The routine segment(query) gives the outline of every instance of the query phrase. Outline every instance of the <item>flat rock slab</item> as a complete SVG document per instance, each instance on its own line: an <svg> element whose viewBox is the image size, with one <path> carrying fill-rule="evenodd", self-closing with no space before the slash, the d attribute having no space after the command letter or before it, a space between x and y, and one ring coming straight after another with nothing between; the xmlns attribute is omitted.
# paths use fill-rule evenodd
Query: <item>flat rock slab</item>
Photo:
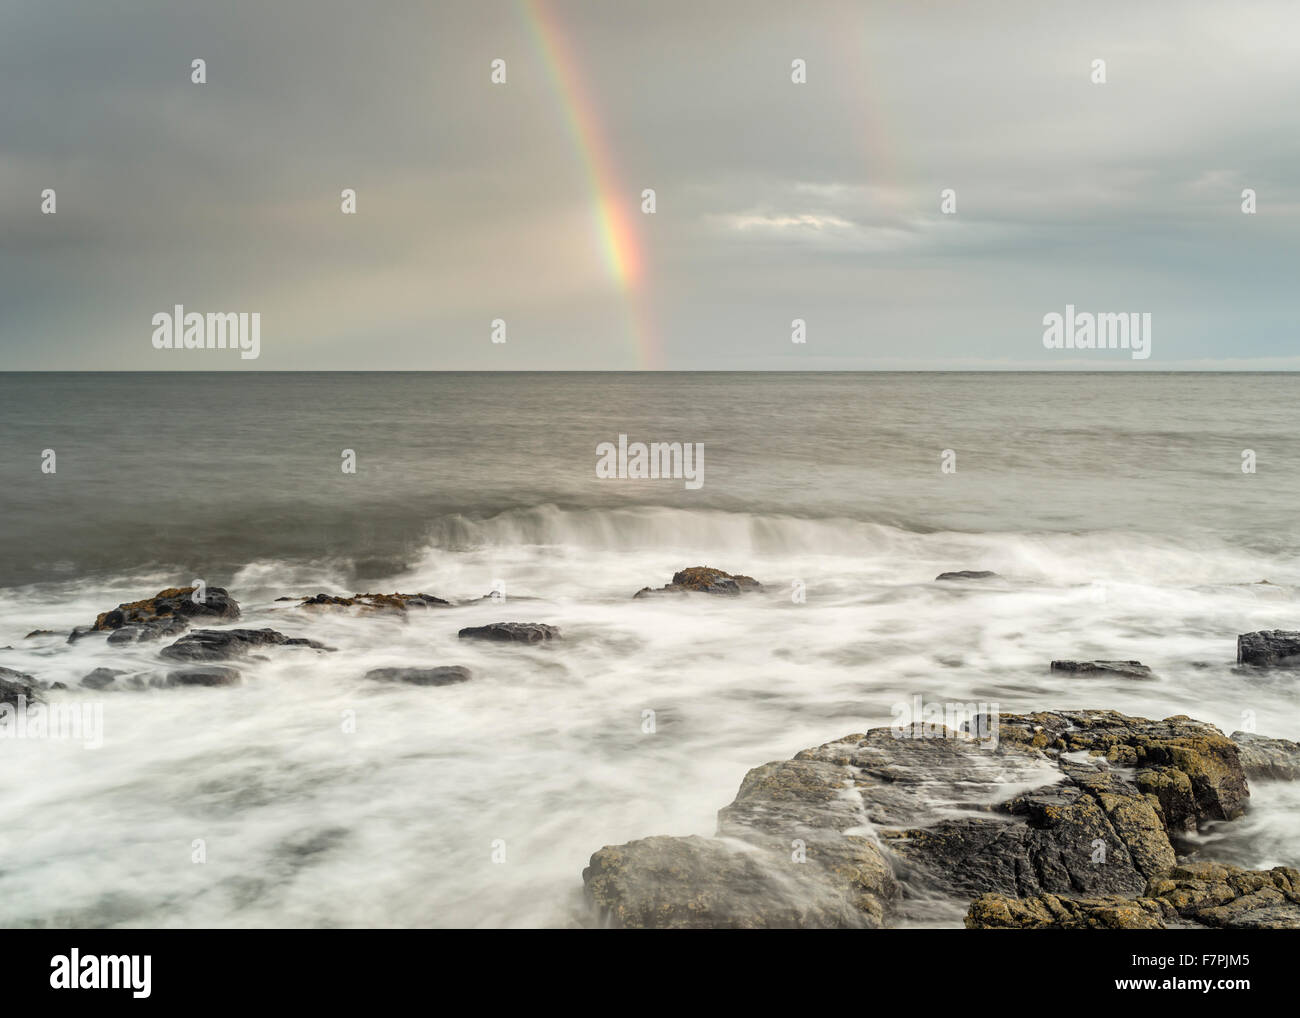
<svg viewBox="0 0 1300 1018"><path fill-rule="evenodd" d="M984 570L961 570L944 572L935 577L935 581L983 580L985 579L1000 578L996 572Z"/></svg>
<svg viewBox="0 0 1300 1018"><path fill-rule="evenodd" d="M384 682L398 682L426 686L440 686L469 681L472 675L468 668L461 666L437 666L426 668L392 667L375 669L366 672L365 679Z"/></svg>
<svg viewBox="0 0 1300 1018"><path fill-rule="evenodd" d="M762 584L753 578L742 574L732 574L707 566L686 568L675 573L670 584L660 588L644 587L633 596L639 598L655 595L701 593L728 596L737 596L744 592L763 590Z"/></svg>
<svg viewBox="0 0 1300 1018"><path fill-rule="evenodd" d="M322 593L301 598L298 607L356 607L369 610L396 612L405 612L409 610L439 607L453 607L450 601L427 594L406 594L396 592L389 594L380 594L368 593L349 596L338 596Z"/></svg>
<svg viewBox="0 0 1300 1018"><path fill-rule="evenodd" d="M560 639L560 630L554 626L536 623L502 622L476 627L461 628L457 636L462 639L480 639L494 642L537 643Z"/></svg>
<svg viewBox="0 0 1300 1018"><path fill-rule="evenodd" d="M1237 647L1237 663L1264 667L1293 666L1300 664L1300 632L1276 630L1266 630L1238 635Z"/></svg>
<svg viewBox="0 0 1300 1018"><path fill-rule="evenodd" d="M304 646L322 650L331 649L317 642L303 638L292 638L272 629L267 628L256 630L239 629L225 630L195 630L171 645L162 649L160 653L165 658L184 661L207 661L224 660L245 655L254 648L272 646Z"/></svg>
<svg viewBox="0 0 1300 1018"><path fill-rule="evenodd" d="M1283 739L1266 737L1252 733L1237 731L1232 733L1231 738L1236 745L1243 768L1248 778L1254 780L1300 780L1300 743Z"/></svg>
<svg viewBox="0 0 1300 1018"><path fill-rule="evenodd" d="M163 685L168 687L183 686L225 686L236 685L242 682L241 673L233 667L222 665L207 665L173 670L166 675Z"/></svg>
<svg viewBox="0 0 1300 1018"><path fill-rule="evenodd" d="M1078 674L1086 674L1107 673L1127 677L1144 679L1154 677L1151 669L1136 660L1099 660L1089 661L1053 660L1050 665L1050 671Z"/></svg>

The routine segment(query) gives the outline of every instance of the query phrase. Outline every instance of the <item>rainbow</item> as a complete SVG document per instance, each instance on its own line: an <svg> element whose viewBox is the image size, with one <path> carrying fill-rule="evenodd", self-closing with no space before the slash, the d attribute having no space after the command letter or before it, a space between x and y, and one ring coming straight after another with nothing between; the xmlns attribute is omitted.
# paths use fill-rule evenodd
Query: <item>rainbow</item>
<svg viewBox="0 0 1300 1018"><path fill-rule="evenodd" d="M568 130L584 164L591 194L594 217L608 274L623 293L629 333L637 349L641 369L655 369L661 366L662 356L646 307L646 268L641 239L633 217L639 214L639 192L622 185L616 171L616 161L601 124L599 109L578 70L578 63L559 21L545 0L520 0L525 19L564 112Z"/></svg>

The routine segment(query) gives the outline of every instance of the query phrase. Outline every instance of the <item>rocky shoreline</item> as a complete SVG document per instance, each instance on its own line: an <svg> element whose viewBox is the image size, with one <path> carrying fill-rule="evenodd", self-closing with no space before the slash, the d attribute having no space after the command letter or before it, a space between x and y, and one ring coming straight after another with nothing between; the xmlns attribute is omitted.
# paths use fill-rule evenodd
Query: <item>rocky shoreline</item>
<svg viewBox="0 0 1300 1018"><path fill-rule="evenodd" d="M968 901L967 927L1041 928L1078 926L1143 928L1189 926L1300 928L1300 872L1285 867L1263 872L1179 858L1180 839L1208 823L1240 818L1249 801L1248 774L1271 775L1300 764L1300 744L1270 739L1266 751L1242 732L1231 740L1213 726L1182 716L1155 721L1104 710L998 714L994 738L929 725L871 729L749 771L732 803L719 811L715 837L652 837L597 850L583 874L586 898L601 925L624 928L877 928L917 919L935 896Z"/></svg>
<svg viewBox="0 0 1300 1018"><path fill-rule="evenodd" d="M1251 781L1292 781L1300 777L1300 744L1253 733L1223 731L1184 715L1155 720L1094 709L991 714L956 730L941 724L894 726L852 734L749 771L732 802L720 810L714 837L653 836L598 849L581 874L591 925L624 928L875 928L928 923L954 902L965 902L964 924L970 928L1300 928L1300 874L1295 869L1247 870L1199 857L1187 840L1210 824L1235 821L1248 810ZM109 609L67 635L68 644L102 637L108 658L127 646L157 656L157 669L132 672L104 664L89 672L79 684L93 693L242 683L240 664L267 654L332 654L338 651L315 640L269 628L237 628L244 612L226 589L179 587ZM298 613L346 611L360 616L439 612L492 600L492 596L456 603L428 593L320 594L279 597ZM630 597L726 598L761 595L765 587L750 576L699 566L678 571L663 588L644 587ZM1236 666L1244 672L1300 665L1300 632L1266 630L1237 636ZM510 621L448 628L461 639L525 648L563 644L562 630L549 623ZM357 671L368 682L440 687L474 680L464 665L436 661ZM1059 659L1044 665L1087 681L1094 675L1142 682L1155 676L1139 661ZM38 702L68 687L0 664L0 705ZM960 583L995 578L984 572L943 573L933 582ZM61 635L38 629L26 638L47 641Z"/></svg>

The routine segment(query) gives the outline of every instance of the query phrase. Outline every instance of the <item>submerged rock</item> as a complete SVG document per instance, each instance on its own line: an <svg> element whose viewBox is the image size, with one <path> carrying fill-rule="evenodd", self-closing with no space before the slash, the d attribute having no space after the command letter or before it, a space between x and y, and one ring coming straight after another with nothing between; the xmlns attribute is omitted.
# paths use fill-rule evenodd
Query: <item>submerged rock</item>
<svg viewBox="0 0 1300 1018"><path fill-rule="evenodd" d="M786 925L800 901L852 901L862 913L858 925L878 925L911 906L899 897L896 878L908 888L907 899L968 899L987 892L1026 898L1044 894L1133 898L1177 862L1170 837L1209 821L1239 817L1248 794L1236 746L1214 727L1181 716L1158 722L1107 711L1063 711L987 718L976 726L981 738L934 724L871 729L749 771L733 803L720 811L717 839L732 839L757 848L766 876L756 884L732 863L722 887L707 871L725 858L716 844L667 845L690 839L654 839L653 852L642 841L600 850L584 873L588 899L603 920L626 925L667 923L706 906L710 925ZM841 913L825 909L803 913L807 926ZM606 879L615 859L618 879ZM807 862L790 862L801 850ZM679 863L659 873L672 857Z"/></svg>
<svg viewBox="0 0 1300 1018"><path fill-rule="evenodd" d="M356 594L349 597L334 596L322 593L300 599L299 607L358 607L370 610L405 612L411 609L420 609L436 607L452 607L451 602L428 594L405 594L396 592L391 594ZM285 597L277 600L290 600Z"/></svg>
<svg viewBox="0 0 1300 1018"><path fill-rule="evenodd" d="M173 670L167 673L163 685L171 687L178 686L225 686L239 684L242 680L242 675L235 667L214 664Z"/></svg>
<svg viewBox="0 0 1300 1018"><path fill-rule="evenodd" d="M393 667L374 669L366 672L365 679L387 682L399 682L417 685L439 686L468 681L472 676L468 668L461 666L437 666L427 668Z"/></svg>
<svg viewBox="0 0 1300 1018"><path fill-rule="evenodd" d="M0 666L0 703L6 703L17 708L20 696L25 698L26 702L39 702L41 698L37 691L36 680L32 675L20 672L14 669Z"/></svg>
<svg viewBox="0 0 1300 1018"><path fill-rule="evenodd" d="M1300 778L1300 743L1278 738L1271 738L1241 731L1232 732L1231 738L1238 748L1239 757L1247 777L1251 779L1274 780L1295 780Z"/></svg>
<svg viewBox="0 0 1300 1018"><path fill-rule="evenodd" d="M141 642L149 642L158 640L165 636L181 635L189 626L189 619L180 615L160 618L151 622L142 624L128 624L109 632L106 642L110 645L120 645Z"/></svg>
<svg viewBox="0 0 1300 1018"><path fill-rule="evenodd" d="M638 598L652 595L698 593L733 596L748 591L762 591L762 585L752 577L739 574L731 574L721 570L705 566L687 568L674 574L671 583L661 588L644 587L633 596Z"/></svg>
<svg viewBox="0 0 1300 1018"><path fill-rule="evenodd" d="M458 637L462 639L480 639L498 642L536 643L560 639L560 631L557 627L545 624L533 623L500 622L477 627L467 627L459 630Z"/></svg>
<svg viewBox="0 0 1300 1018"><path fill-rule="evenodd" d="M1292 666L1300 664L1300 632L1276 630L1265 630L1238 635L1237 652L1237 663L1261 666Z"/></svg>
<svg viewBox="0 0 1300 1018"><path fill-rule="evenodd" d="M1133 678L1152 678L1152 670L1138 661L1104 660L1085 661L1053 660L1049 670L1076 674L1107 673Z"/></svg>
<svg viewBox="0 0 1300 1018"><path fill-rule="evenodd" d="M45 636L51 636L58 635L54 630L37 629L27 633L23 639L30 639Z"/></svg>
<svg viewBox="0 0 1300 1018"><path fill-rule="evenodd" d="M96 690L102 690L114 684L118 676L127 673L120 670L98 667L89 673L80 680L80 686Z"/></svg>
<svg viewBox="0 0 1300 1018"><path fill-rule="evenodd" d="M198 588L190 587L164 589L152 597L133 602L121 604L116 608L98 615L90 631L111 631L134 625L136 629L131 638L122 638L111 642L133 642L139 639L151 639L180 632L189 626L191 618L200 617L206 620L226 619L233 620L241 617L238 604L223 587L207 587L202 601L195 601L193 595ZM83 635L83 631L74 630L71 640ZM150 629L158 632L145 636Z"/></svg>
<svg viewBox="0 0 1300 1018"><path fill-rule="evenodd" d="M1142 897L1065 898L1050 894L1021 899L998 894L983 895L972 903L965 920L967 928L1100 928L1155 929L1186 927L1300 929L1300 872L1290 867L1276 867L1270 870L1247 870L1224 864L1201 862L1172 867L1169 872L1150 880Z"/></svg>
<svg viewBox="0 0 1300 1018"><path fill-rule="evenodd" d="M220 630L196 630L161 650L161 656L175 660L195 660L208 661L223 660L244 655L255 647L270 646L304 646L321 650L331 649L315 641L303 638L292 638L272 629L266 628L255 630L242 629Z"/></svg>
<svg viewBox="0 0 1300 1018"><path fill-rule="evenodd" d="M1000 578L996 572L984 570L961 570L944 572L935 577L935 581L972 580L978 580L996 578Z"/></svg>

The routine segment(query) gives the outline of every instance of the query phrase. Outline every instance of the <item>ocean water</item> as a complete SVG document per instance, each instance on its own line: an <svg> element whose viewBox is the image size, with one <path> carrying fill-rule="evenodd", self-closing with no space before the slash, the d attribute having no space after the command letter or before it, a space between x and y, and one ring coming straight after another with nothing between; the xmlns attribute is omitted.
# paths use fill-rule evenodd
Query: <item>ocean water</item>
<svg viewBox="0 0 1300 1018"><path fill-rule="evenodd" d="M0 664L72 687L54 696L103 708L103 745L0 738L0 926L564 926L581 922L581 870L598 847L654 834L710 834L748 768L889 721L901 701L986 702L1007 711L1104 707L1155 718L1185 713L1223 727L1300 740L1300 692L1292 675L1244 675L1233 667L1238 632L1299 627L1300 379L1285 375L1142 374L0 374ZM322 640L334 654L282 648L244 666L240 687L92 693L77 684L96 665L146 674L159 670L158 645L123 648L25 634L89 624L101 610L197 579L231 590L249 625ZM1201 834L1207 851L1248 866L1300 865L1300 796L1288 785L1255 783L1249 816ZM596 478L596 445L630 440L704 443L704 483ZM501 583L507 603L477 602L395 618L297 609L283 596L401 590L470 603ZM742 598L632 599L634 591L702 563L757 577L767 590ZM548 647L498 647L457 640L459 627L508 620L554 623L565 639ZM467 664L475 678L451 687L382 687L361 678L371 667ZM1059 657L1140 659L1156 672L1150 681L1050 674L1047 663ZM994 569L990 583L935 584L939 571ZM965 902L954 902L933 921L958 925ZM356 474L341 471L343 450L356 452ZM55 473L41 472L45 449L55 450ZM1254 450L1256 472L1242 472L1243 450Z"/></svg>

